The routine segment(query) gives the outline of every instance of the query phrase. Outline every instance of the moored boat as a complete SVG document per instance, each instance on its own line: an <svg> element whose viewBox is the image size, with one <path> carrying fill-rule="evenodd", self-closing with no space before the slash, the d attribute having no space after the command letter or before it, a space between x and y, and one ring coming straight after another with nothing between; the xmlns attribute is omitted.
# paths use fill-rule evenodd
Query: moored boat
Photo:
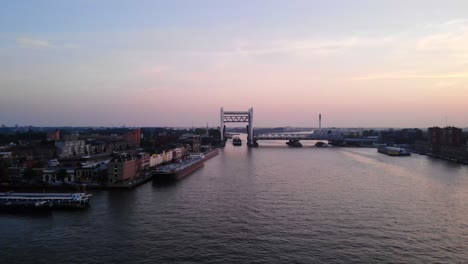
<svg viewBox="0 0 468 264"><path fill-rule="evenodd" d="M203 161L206 161L218 155L219 155L219 149L217 148L213 149L207 151L203 153L204 157L203 156Z"/></svg>
<svg viewBox="0 0 468 264"><path fill-rule="evenodd" d="M391 156L410 156L411 154L409 151L403 148L394 147L386 146L382 146L378 148L378 152L384 154Z"/></svg>
<svg viewBox="0 0 468 264"><path fill-rule="evenodd" d="M171 164L163 166L157 169L152 178L157 181L172 181L179 180L187 176L203 166L204 165L205 155L201 156L193 156L189 158L178 163Z"/></svg>
<svg viewBox="0 0 468 264"><path fill-rule="evenodd" d="M315 143L316 148L317 147L326 148L328 147L328 144L324 142L318 141L320 142Z"/></svg>
<svg viewBox="0 0 468 264"><path fill-rule="evenodd" d="M23 193L8 192L4 193L0 193L0 202L5 203L11 202L12 203L21 203L21 202L26 204L31 203L43 202L50 203L52 209L66 209L85 208L89 206L89 202L92 195L85 193Z"/></svg>

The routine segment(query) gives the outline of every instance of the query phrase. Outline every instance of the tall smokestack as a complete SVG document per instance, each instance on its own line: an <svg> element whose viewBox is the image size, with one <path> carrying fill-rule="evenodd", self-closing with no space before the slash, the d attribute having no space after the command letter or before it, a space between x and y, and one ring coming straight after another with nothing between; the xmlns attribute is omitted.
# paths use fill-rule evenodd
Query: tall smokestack
<svg viewBox="0 0 468 264"><path fill-rule="evenodd" d="M319 114L319 129L321 129L321 114Z"/></svg>

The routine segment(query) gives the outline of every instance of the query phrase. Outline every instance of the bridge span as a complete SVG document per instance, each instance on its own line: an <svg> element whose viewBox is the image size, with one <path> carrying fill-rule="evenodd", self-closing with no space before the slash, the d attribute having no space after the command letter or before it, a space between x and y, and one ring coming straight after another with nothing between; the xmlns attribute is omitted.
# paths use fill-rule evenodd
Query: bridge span
<svg viewBox="0 0 468 264"><path fill-rule="evenodd" d="M340 133L328 129L325 133L316 131L308 133L299 132L297 133L277 133L259 134L254 136L254 141L263 140L323 140L334 141L343 140L344 136Z"/></svg>
<svg viewBox="0 0 468 264"><path fill-rule="evenodd" d="M250 147L254 147L258 146L258 141L263 140L284 140L292 142L298 142L301 140L326 140L333 144L335 142L342 142L347 140L343 134L339 129L321 129L309 132L274 133L256 134L254 133L253 118L253 108L251 108L247 111L226 111L221 107L220 116L221 125L220 128L222 142L226 141L228 137L226 133L226 123L249 123L246 125L247 139L247 145Z"/></svg>

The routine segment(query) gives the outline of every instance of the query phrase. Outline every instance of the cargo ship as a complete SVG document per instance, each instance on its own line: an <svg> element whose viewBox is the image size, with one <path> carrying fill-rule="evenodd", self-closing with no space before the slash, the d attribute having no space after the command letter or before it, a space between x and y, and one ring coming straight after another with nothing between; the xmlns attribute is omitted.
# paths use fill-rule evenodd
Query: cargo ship
<svg viewBox="0 0 468 264"><path fill-rule="evenodd" d="M238 137L234 137L232 141L234 146L241 146L242 144L242 140Z"/></svg>
<svg viewBox="0 0 468 264"><path fill-rule="evenodd" d="M29 207L33 208L33 206L47 206L47 204L50 204L51 209L74 209L85 208L89 206L89 202L92 195L85 193L25 193L5 192L0 194L0 203L6 206L10 206L11 205Z"/></svg>
<svg viewBox="0 0 468 264"><path fill-rule="evenodd" d="M163 166L157 169L153 176L153 180L160 181L174 181L179 180L187 176L203 166L204 165L205 155L203 154L193 154L188 158L177 163L171 164Z"/></svg>
<svg viewBox="0 0 468 264"><path fill-rule="evenodd" d="M219 155L219 149L217 148L213 149L212 149L203 153L204 157L203 156L203 161L206 161L218 155Z"/></svg>
<svg viewBox="0 0 468 264"><path fill-rule="evenodd" d="M409 151L405 149L396 147L382 146L378 148L378 152L384 154L391 156L409 156L411 155Z"/></svg>

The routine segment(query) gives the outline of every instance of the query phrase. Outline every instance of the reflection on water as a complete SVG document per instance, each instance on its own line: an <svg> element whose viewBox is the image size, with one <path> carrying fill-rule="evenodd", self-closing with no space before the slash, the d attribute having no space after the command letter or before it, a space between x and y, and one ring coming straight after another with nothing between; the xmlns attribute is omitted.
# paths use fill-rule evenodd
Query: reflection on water
<svg viewBox="0 0 468 264"><path fill-rule="evenodd" d="M307 143L304 148L289 148L282 142L267 142L258 148L234 147L228 142L226 148L199 170L180 182L168 184L149 183L129 191L97 191L93 193L92 206L87 211L69 212L54 212L50 217L32 217L12 215L0 215L1 263L19 262L44 263L92 263L109 262L132 263L380 263L432 263L436 262L461 263L467 261L468 229L468 167L415 155L408 157L391 157L377 153L376 149L354 148L315 148Z"/></svg>

